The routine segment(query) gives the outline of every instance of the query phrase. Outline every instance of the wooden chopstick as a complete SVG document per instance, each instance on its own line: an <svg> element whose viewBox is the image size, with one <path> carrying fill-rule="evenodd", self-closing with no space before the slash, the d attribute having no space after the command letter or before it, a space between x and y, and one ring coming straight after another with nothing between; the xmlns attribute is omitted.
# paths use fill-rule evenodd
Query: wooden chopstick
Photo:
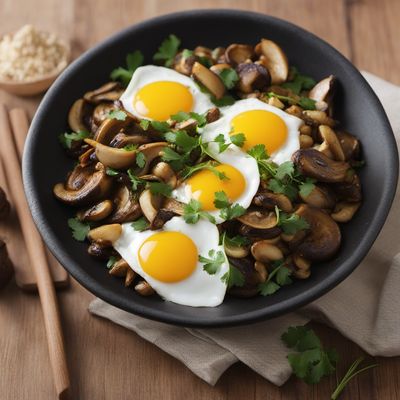
<svg viewBox="0 0 400 400"><path fill-rule="evenodd" d="M21 164L22 158L23 150L27 133L29 128L29 123L27 115L24 109L20 108L16 108L9 111L10 121L14 139L20 162ZM46 248L46 253L51 275L56 288L63 288L69 286L69 276L66 270L61 266L50 252ZM16 274L16 280L17 284L21 289L30 291L37 290L37 283L35 274L31 266L26 265L18 267L18 271L25 268L25 272Z"/></svg>
<svg viewBox="0 0 400 400"><path fill-rule="evenodd" d="M66 399L68 395L70 383L68 369L66 359L64 342L56 294L49 269L47 263L46 252L40 236L31 217L23 188L21 170L11 131L7 113L5 106L0 103L0 138L1 144L0 148L1 154L6 170L7 179L12 193L15 204L14 204L19 218L30 261L35 272L43 313L50 358L57 395L59 399Z"/></svg>

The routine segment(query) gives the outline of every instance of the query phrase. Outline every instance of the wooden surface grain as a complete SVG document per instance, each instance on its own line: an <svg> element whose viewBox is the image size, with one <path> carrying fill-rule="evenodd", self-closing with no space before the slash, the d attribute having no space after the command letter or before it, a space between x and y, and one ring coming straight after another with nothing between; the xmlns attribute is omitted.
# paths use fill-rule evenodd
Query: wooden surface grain
<svg viewBox="0 0 400 400"><path fill-rule="evenodd" d="M153 0L131 1L125 0L37 0L33 1L15 0L0 0L0 34L15 30L27 22L57 32L71 42L74 57L116 31L141 20L169 12L198 8L234 8L258 11L289 20L311 31L326 40L349 58L361 69L365 69L400 85L400 55L398 41L400 34L400 2L396 0L218 0L175 0L171 1ZM116 399L123 400L140 398L146 400L154 399L235 400L243 399L256 400L329 399L336 382L335 375L312 388L292 377L282 388L277 388L241 364L234 365L225 373L215 387L211 387L196 377L181 364L131 332L88 314L87 307L93 296L73 280L71 287L59 294L73 387L73 399L90 400ZM51 399L55 397L39 300L35 295L22 293L12 281L0 294L0 400ZM378 368L363 375L351 382L341 399L400 400L400 358L377 358ZM345 368L358 356L363 354L362 350L332 330L321 325L312 324L326 345L337 348L342 357L337 376L342 376ZM11 107L24 106L32 115L41 98L21 99L0 92L0 102L5 102ZM16 262L26 262L23 243L13 243L13 247L20 246L21 251Z"/></svg>

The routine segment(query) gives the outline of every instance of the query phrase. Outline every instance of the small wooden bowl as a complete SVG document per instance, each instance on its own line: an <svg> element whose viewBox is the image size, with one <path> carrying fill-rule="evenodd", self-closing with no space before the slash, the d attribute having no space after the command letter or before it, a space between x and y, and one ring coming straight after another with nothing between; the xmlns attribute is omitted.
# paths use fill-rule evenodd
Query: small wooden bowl
<svg viewBox="0 0 400 400"><path fill-rule="evenodd" d="M23 81L4 80L0 79L0 88L9 93L14 94L20 96L33 96L42 93L47 90L64 69L65 69L69 62L70 56L70 46L66 42L62 41L63 46L65 47L66 55L66 61L61 63L53 72L35 80Z"/></svg>

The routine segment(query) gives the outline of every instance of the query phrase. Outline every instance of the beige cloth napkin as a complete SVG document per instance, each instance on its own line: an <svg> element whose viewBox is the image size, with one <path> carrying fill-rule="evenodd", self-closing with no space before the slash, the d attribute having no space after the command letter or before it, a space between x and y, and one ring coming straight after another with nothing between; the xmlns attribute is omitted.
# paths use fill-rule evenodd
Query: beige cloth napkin
<svg viewBox="0 0 400 400"><path fill-rule="evenodd" d="M99 299L94 300L89 307L90 312L105 318L134 331L142 337L156 345L182 362L198 376L213 385L228 367L239 360L276 385L281 385L289 378L291 371L286 359L287 350L281 343L280 336L289 326L302 325L312 319L321 321L328 324L359 345L371 355L393 356L400 355L400 243L398 239L400 232L400 194L395 200L386 224L366 258L352 275L330 292L311 304L296 312L264 322L249 326L215 329L186 329L148 320L128 313L112 306ZM383 103L398 141L400 141L400 88L368 73L363 74Z"/></svg>

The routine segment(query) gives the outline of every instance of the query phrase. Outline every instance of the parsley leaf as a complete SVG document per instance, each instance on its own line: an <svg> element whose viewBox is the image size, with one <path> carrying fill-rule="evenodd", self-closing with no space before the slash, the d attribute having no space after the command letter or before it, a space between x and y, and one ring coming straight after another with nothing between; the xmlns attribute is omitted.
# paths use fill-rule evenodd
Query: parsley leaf
<svg viewBox="0 0 400 400"><path fill-rule="evenodd" d="M335 350L325 350L322 346L321 342L312 329L302 326L291 327L280 337L286 346L297 351L297 353L292 353L287 356L289 362L295 375L307 383L311 384L318 383L322 377L330 375L334 372L338 358L337 354Z"/></svg>
<svg viewBox="0 0 400 400"><path fill-rule="evenodd" d="M257 161L264 160L268 159L269 157L266 151L265 146L264 144L258 144L248 150L248 154L257 160Z"/></svg>
<svg viewBox="0 0 400 400"><path fill-rule="evenodd" d="M188 49L184 49L182 52L182 57L185 58L185 59L190 57L193 56L194 52L193 51Z"/></svg>
<svg viewBox="0 0 400 400"><path fill-rule="evenodd" d="M298 231L308 229L309 225L307 221L303 218L296 214L288 214L279 210L279 209L276 205L275 210L277 217L277 221L278 219L277 225L280 226L285 234L292 235L298 232Z"/></svg>
<svg viewBox="0 0 400 400"><path fill-rule="evenodd" d="M120 120L121 121L125 121L127 115L124 111L120 110L113 110L108 113L107 118L112 119Z"/></svg>
<svg viewBox="0 0 400 400"><path fill-rule="evenodd" d="M171 165L174 170L178 170L182 168L184 164L184 161L183 156L178 153L170 147L165 147L162 153L161 157L163 161L167 162Z"/></svg>
<svg viewBox="0 0 400 400"><path fill-rule="evenodd" d="M198 222L200 218L207 219L211 222L215 224L215 218L211 215L208 213L204 211L202 211L202 207L200 202L198 200L192 199L184 207L184 212L183 217L186 223L190 224L194 224Z"/></svg>
<svg viewBox="0 0 400 400"><path fill-rule="evenodd" d="M150 182L149 184L149 188L151 193L156 195L157 194L164 195L162 196L170 197L173 189L171 186L165 183L161 182Z"/></svg>
<svg viewBox="0 0 400 400"><path fill-rule="evenodd" d="M142 129L146 131L147 131L150 125L151 120L142 119L139 124Z"/></svg>
<svg viewBox="0 0 400 400"><path fill-rule="evenodd" d="M162 133L165 133L169 131L171 127L170 126L166 121L158 121L152 120L154 121L150 121L151 126L156 130Z"/></svg>
<svg viewBox="0 0 400 400"><path fill-rule="evenodd" d="M222 70L219 74L219 76L225 86L228 90L233 89L239 79L239 77L236 71L232 68L227 68Z"/></svg>
<svg viewBox="0 0 400 400"><path fill-rule="evenodd" d="M218 191L220 192L215 192L215 195L214 204L216 208L221 209L231 206L228 198L225 192L223 191Z"/></svg>
<svg viewBox="0 0 400 400"><path fill-rule="evenodd" d="M112 268L117 261L117 258L114 256L110 256L106 265L107 268L110 269Z"/></svg>
<svg viewBox="0 0 400 400"><path fill-rule="evenodd" d="M142 217L132 222L131 225L134 230L137 231L141 232L148 229L149 227L149 223L145 217Z"/></svg>
<svg viewBox="0 0 400 400"><path fill-rule="evenodd" d="M90 137L90 133L86 131L77 131L79 132L64 133L60 135L59 136L59 140L63 147L68 148L66 149L71 149L72 145L72 142L77 141L83 140L84 139Z"/></svg>
<svg viewBox="0 0 400 400"><path fill-rule="evenodd" d="M235 98L230 95L225 95L220 99L216 99L215 96L211 96L211 100L215 106L216 105L218 107L222 107L231 105L235 103Z"/></svg>
<svg viewBox="0 0 400 400"><path fill-rule="evenodd" d="M260 294L264 296L272 295L273 294L280 289L280 286L276 283L273 281L267 281L259 285Z"/></svg>
<svg viewBox="0 0 400 400"><path fill-rule="evenodd" d="M244 276L241 271L240 271L235 267L231 265L229 267L229 271L224 274L221 278L222 282L226 283L228 288L229 289L234 286L241 287L245 284L245 280Z"/></svg>
<svg viewBox="0 0 400 400"><path fill-rule="evenodd" d="M106 169L106 175L111 176L115 176L119 175L119 172L116 170L112 168L108 167Z"/></svg>
<svg viewBox="0 0 400 400"><path fill-rule="evenodd" d="M199 256L199 261L203 264L203 268L208 274L212 275L216 274L219 270L221 266L226 260L224 253L221 251L216 252L213 248L208 253L209 258L204 257L200 255Z"/></svg>
<svg viewBox="0 0 400 400"><path fill-rule="evenodd" d="M178 51L181 42L179 38L177 38L174 34L170 34L168 38L163 41L159 48L157 53L153 57L153 61L159 61L163 62L164 66L169 67L173 65L174 58Z"/></svg>
<svg viewBox="0 0 400 400"><path fill-rule="evenodd" d="M188 166L181 172L181 176L184 181L186 179L195 173L201 170L205 169L209 170L221 180L227 180L229 179L224 172L219 171L215 166L216 162L212 161L205 161L207 162L200 163L193 166Z"/></svg>
<svg viewBox="0 0 400 400"><path fill-rule="evenodd" d="M138 147L139 146L131 143L126 145L122 148L126 151L135 151Z"/></svg>
<svg viewBox="0 0 400 400"><path fill-rule="evenodd" d="M244 143L246 139L244 134L243 133L239 133L237 134L231 135L230 138L231 142L235 145L239 147L243 147Z"/></svg>
<svg viewBox="0 0 400 400"><path fill-rule="evenodd" d="M279 290L283 286L288 285L292 283L292 281L290 277L291 273L290 269L285 266L283 260L279 260L272 263L271 264L274 269L270 272L266 281L260 284L259 284L258 288L261 295L265 296L270 295L274 293Z"/></svg>
<svg viewBox="0 0 400 400"><path fill-rule="evenodd" d="M138 50L135 51L127 55L126 60L127 68L118 67L111 72L110 77L113 80L117 80L121 81L124 85L128 85L128 84L131 79L134 72L137 68L143 64L144 58L143 54Z"/></svg>
<svg viewBox="0 0 400 400"><path fill-rule="evenodd" d="M225 138L224 134L219 134L214 138L214 142L218 144L219 149L219 153L221 153L225 151L230 145L230 143L225 142Z"/></svg>
<svg viewBox="0 0 400 400"><path fill-rule="evenodd" d="M242 215L246 212L245 208L238 204L231 204L225 192L224 191L215 192L214 204L216 208L220 209L220 217L225 220L228 220L236 218Z"/></svg>
<svg viewBox="0 0 400 400"><path fill-rule="evenodd" d="M309 110L315 110L316 108L316 101L307 97L303 97L297 96L296 98L277 94L273 92L268 92L267 95L268 98L275 97L289 104L294 105L298 105L303 108Z"/></svg>
<svg viewBox="0 0 400 400"><path fill-rule="evenodd" d="M90 230L90 225L86 223L81 222L79 219L75 218L72 218L68 219L68 225L69 227L72 231L72 235L75 240L80 241L84 241L86 238Z"/></svg>
<svg viewBox="0 0 400 400"><path fill-rule="evenodd" d="M302 90L308 90L315 86L316 84L315 80L314 79L310 77L305 75L301 75L295 67L291 67L290 75L292 76L292 80L288 82L286 82L281 85L282 87L290 90L294 93L298 95L299 95Z"/></svg>
<svg viewBox="0 0 400 400"><path fill-rule="evenodd" d="M136 156L136 163L139 168L143 168L146 164L146 157L144 153L142 152L138 152Z"/></svg>
<svg viewBox="0 0 400 400"><path fill-rule="evenodd" d="M143 185L145 185L146 181L136 176L135 175L132 169L128 169L127 173L132 185L132 190L134 191L138 190L139 187Z"/></svg>
<svg viewBox="0 0 400 400"><path fill-rule="evenodd" d="M301 183L299 187L299 193L302 197L306 197L309 196L315 187L315 185L314 183L316 180L312 178L307 177L304 182Z"/></svg>
<svg viewBox="0 0 400 400"><path fill-rule="evenodd" d="M224 237L223 241L227 246L238 247L242 247L247 245L250 244L250 240L247 238L243 236L239 235L237 235L231 238L225 234L224 233Z"/></svg>
<svg viewBox="0 0 400 400"><path fill-rule="evenodd" d="M181 111L171 116L171 119L177 122L181 122L186 121L189 119L193 119L197 121L197 123L198 127L202 127L206 125L207 121L206 116L204 115L193 112L188 113L184 112Z"/></svg>

